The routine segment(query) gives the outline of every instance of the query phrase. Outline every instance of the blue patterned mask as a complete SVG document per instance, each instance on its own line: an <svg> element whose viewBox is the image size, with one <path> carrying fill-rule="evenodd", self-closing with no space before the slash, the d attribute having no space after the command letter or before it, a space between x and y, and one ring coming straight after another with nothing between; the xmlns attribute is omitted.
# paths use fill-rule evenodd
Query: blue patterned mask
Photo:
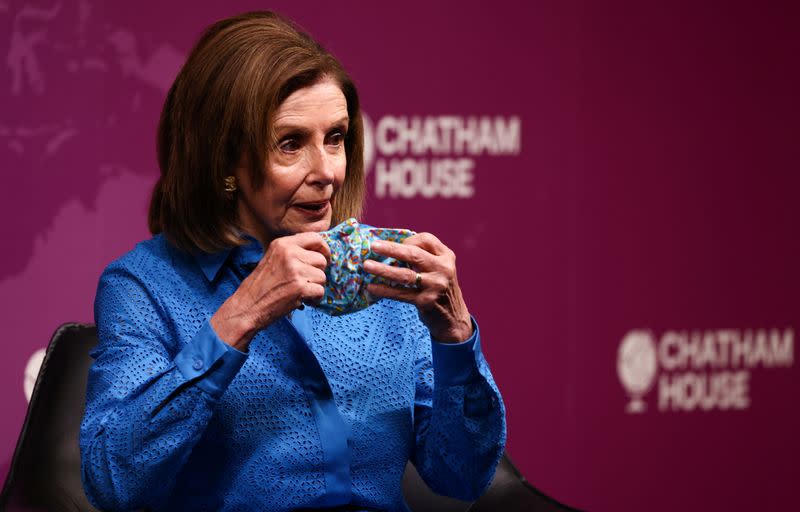
<svg viewBox="0 0 800 512"><path fill-rule="evenodd" d="M320 233L331 250L331 262L326 269L327 281L323 298L317 308L329 314L336 316L355 312L365 308L380 299L367 293L366 286L371 283L388 283L385 279L363 271L363 262L368 259L399 267L408 267L408 265L393 258L374 253L371 249L371 243L375 240L385 240L399 243L416 233L410 230L378 228L361 224L354 218L350 218L330 230Z"/></svg>

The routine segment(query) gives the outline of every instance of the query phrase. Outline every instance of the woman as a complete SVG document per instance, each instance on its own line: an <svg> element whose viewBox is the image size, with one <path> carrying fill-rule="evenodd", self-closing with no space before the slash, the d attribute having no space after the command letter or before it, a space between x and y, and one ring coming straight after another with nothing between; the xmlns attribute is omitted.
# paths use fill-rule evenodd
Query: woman
<svg viewBox="0 0 800 512"><path fill-rule="evenodd" d="M307 36L276 15L262 11L217 22L202 36L168 94L158 131L160 178L153 193L149 221L154 237L110 265L100 278L95 311L99 340L89 378L86 414L81 428L82 478L89 499L103 510L285 510L332 507L347 510L406 510L399 483L409 458L434 491L463 499L475 499L489 483L504 446L505 424L502 401L480 350L479 333L459 291L453 253L431 234L420 233L400 243L373 244L372 251L408 263L409 269L368 261L362 269L397 285L370 284L370 293L386 299L358 313L332 317L311 306L323 297L330 251L319 232L360 212L364 188L361 118L356 88L339 63Z"/></svg>

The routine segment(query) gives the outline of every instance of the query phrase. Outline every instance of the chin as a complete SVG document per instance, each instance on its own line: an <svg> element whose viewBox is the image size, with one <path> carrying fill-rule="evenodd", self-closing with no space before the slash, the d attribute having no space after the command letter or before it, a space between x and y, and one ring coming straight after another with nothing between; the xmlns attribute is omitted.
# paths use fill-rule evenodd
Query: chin
<svg viewBox="0 0 800 512"><path fill-rule="evenodd" d="M290 208L288 214L284 219L286 231L294 233L307 232L319 232L327 230L331 227L332 211L331 205L329 203L323 211L313 211L303 208L294 207Z"/></svg>
<svg viewBox="0 0 800 512"><path fill-rule="evenodd" d="M331 226L331 219L326 219L314 223L310 223L305 231L310 231L319 232L328 230Z"/></svg>

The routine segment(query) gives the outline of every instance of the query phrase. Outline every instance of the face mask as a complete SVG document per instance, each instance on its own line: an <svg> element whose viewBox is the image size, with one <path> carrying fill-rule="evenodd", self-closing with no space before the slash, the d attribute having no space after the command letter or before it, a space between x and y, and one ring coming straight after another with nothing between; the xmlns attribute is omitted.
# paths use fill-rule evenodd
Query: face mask
<svg viewBox="0 0 800 512"><path fill-rule="evenodd" d="M416 233L410 230L377 228L361 224L354 218L350 218L330 230L320 233L331 250L331 263L326 269L327 280L324 297L316 308L335 316L342 315L362 310L380 299L368 293L366 289L368 284L373 283L389 284L386 279L368 273L363 270L363 263L367 258L398 267L408 267L408 265L393 258L375 254L371 249L371 242L378 239L399 243Z"/></svg>

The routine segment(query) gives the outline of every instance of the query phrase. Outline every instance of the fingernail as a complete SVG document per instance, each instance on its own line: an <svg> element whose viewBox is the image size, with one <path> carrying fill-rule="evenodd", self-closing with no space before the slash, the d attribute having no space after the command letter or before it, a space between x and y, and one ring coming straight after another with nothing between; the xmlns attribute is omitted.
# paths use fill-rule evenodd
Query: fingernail
<svg viewBox="0 0 800 512"><path fill-rule="evenodd" d="M381 241L377 240L372 242L371 247L375 249L381 249L384 245L385 244Z"/></svg>

